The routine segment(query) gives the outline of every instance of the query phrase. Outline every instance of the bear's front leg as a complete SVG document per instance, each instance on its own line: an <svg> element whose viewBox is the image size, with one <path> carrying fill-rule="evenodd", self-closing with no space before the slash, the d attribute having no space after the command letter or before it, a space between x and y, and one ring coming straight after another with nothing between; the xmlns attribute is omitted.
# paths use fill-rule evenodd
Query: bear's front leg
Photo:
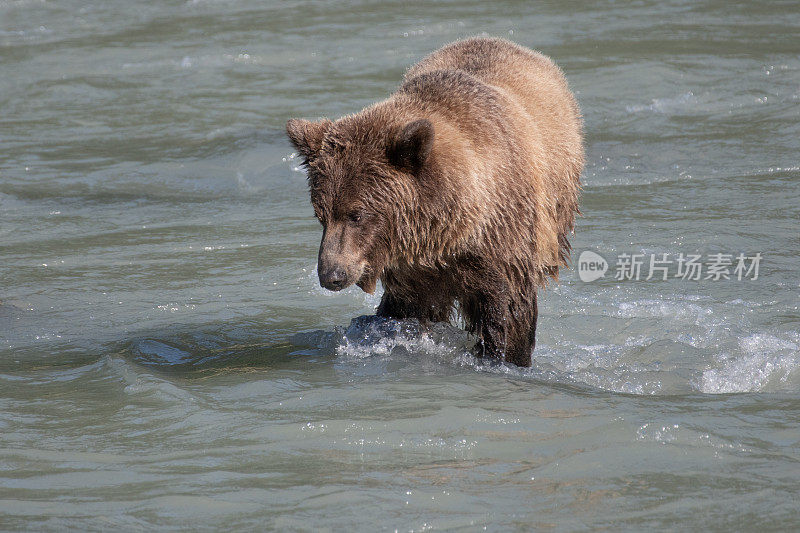
<svg viewBox="0 0 800 533"><path fill-rule="evenodd" d="M385 290L375 315L382 317L396 319L419 318L420 312L419 306L412 302L400 298L388 290Z"/></svg>
<svg viewBox="0 0 800 533"><path fill-rule="evenodd" d="M538 310L536 289L531 287L530 292L522 291L510 302L509 317L506 323L506 335L507 339L506 356L506 361L522 367L530 367L532 363L532 353L535 347L535 339Z"/></svg>
<svg viewBox="0 0 800 533"><path fill-rule="evenodd" d="M499 290L491 293L483 292L473 297L464 310L470 330L478 336L478 345L481 355L500 359L524 368L531 366L531 355L535 345L535 333L538 314L535 287L528 291L524 290L512 295L505 290Z"/></svg>
<svg viewBox="0 0 800 533"><path fill-rule="evenodd" d="M380 303L376 312L378 316L397 319L404 319L415 318L423 324L447 321L453 304L452 297L440 294L435 291L420 290L414 291L415 297L405 298L399 296L391 290L385 290Z"/></svg>

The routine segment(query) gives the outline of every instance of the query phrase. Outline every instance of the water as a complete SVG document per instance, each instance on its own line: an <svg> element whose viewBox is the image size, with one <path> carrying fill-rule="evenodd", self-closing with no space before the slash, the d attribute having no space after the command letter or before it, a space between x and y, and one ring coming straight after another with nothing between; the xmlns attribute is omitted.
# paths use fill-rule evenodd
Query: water
<svg viewBox="0 0 800 533"><path fill-rule="evenodd" d="M394 3L198 1L159 3L0 0L0 530L266 529L281 530L567 529L790 530L800 526L800 230L800 9L796 2L439 2L420 8ZM611 265L604 278L584 284L573 269L563 273L561 284L542 293L534 368L519 370L471 357L470 339L456 328L356 318L372 314L379 298L352 289L335 295L318 288L314 264L321 230L312 216L303 175L282 130L287 117L341 117L391 93L407 66L448 41L483 32L516 40L553 56L564 69L585 113L588 157L574 251L597 251ZM758 279L646 281L614 279L616 258L621 254L648 254L763 254Z"/></svg>

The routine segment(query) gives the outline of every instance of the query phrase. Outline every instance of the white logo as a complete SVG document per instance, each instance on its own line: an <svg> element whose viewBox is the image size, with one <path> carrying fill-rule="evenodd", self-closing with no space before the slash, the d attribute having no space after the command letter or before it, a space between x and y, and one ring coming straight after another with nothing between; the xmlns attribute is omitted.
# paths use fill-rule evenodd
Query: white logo
<svg viewBox="0 0 800 533"><path fill-rule="evenodd" d="M578 272L580 279L584 282L590 282L603 277L608 268L608 264L604 258L595 252L589 251L584 251L579 255L578 266Z"/></svg>
<svg viewBox="0 0 800 533"><path fill-rule="evenodd" d="M761 251L749 256L744 253L710 253L706 255L707 261L703 262L703 254L681 253L623 253L618 254L613 275L617 281L642 280L648 281L652 279L663 281L675 278L694 281L705 280L719 281L724 280L735 280L740 281L744 279L758 280L760 263L763 258ZM605 276L609 266L605 259L597 253L586 250L579 255L578 270L579 278L585 282L590 282ZM677 265L677 272L672 273L672 265ZM670 256L676 256L675 260Z"/></svg>

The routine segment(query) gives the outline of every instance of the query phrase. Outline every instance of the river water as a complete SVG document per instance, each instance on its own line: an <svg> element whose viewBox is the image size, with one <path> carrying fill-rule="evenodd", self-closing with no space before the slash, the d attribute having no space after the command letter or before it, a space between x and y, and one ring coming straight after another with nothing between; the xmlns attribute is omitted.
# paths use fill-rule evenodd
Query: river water
<svg viewBox="0 0 800 533"><path fill-rule="evenodd" d="M437 2L422 6L391 2L115 1L99 2L0 0L0 530L240 530L593 529L791 530L800 527L800 11L797 2L660 1L618 2ZM481 33L509 38L550 55L563 67L586 115L587 164L573 259L588 251L601 256L586 266L607 267L604 277L584 283L575 269L564 271L560 284L541 292L538 342L531 370L489 364L470 355L471 340L457 328L369 319L379 299L353 288L334 295L318 287L314 262L321 232L310 207L303 173L282 130L287 117L339 117L392 93L407 66L448 41ZM700 280L679 260L695 255ZM641 262L639 275L625 265Z"/></svg>

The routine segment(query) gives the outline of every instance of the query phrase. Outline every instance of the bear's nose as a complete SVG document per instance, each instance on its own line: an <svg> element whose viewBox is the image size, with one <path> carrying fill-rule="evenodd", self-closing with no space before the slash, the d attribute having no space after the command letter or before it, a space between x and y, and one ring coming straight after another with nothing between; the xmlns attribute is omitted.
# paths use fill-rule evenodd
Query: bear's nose
<svg viewBox="0 0 800 533"><path fill-rule="evenodd" d="M319 276L321 286L329 290L336 291L340 290L346 286L346 274L343 268L330 268L320 271Z"/></svg>

